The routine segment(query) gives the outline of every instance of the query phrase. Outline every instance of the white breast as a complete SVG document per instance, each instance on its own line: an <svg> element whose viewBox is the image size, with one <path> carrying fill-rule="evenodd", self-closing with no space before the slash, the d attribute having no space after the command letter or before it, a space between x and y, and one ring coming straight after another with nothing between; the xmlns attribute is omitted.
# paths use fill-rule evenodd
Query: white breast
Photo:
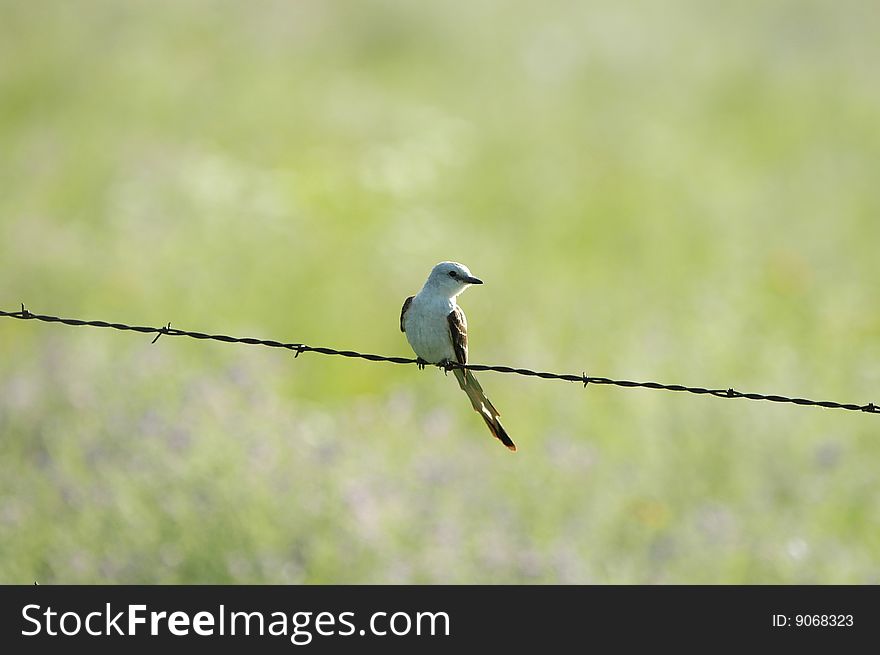
<svg viewBox="0 0 880 655"><path fill-rule="evenodd" d="M432 364L436 364L446 359L455 360L455 354L450 335L447 316L455 307L454 301L447 298L429 297L421 293L415 296L406 314L404 322L407 340L418 357Z"/></svg>

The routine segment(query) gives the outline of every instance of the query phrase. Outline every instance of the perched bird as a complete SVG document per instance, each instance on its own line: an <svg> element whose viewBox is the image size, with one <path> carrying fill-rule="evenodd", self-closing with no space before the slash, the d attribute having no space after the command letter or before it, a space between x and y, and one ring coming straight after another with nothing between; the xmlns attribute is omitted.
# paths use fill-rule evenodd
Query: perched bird
<svg viewBox="0 0 880 655"><path fill-rule="evenodd" d="M400 326L417 357L425 363L441 366L453 361L465 366L468 357L466 316L455 300L465 289L474 284L482 284L481 280L473 276L467 267L459 263L447 261L435 265L422 288L415 296L408 297L403 305L400 317ZM500 414L485 395L482 388L471 371L467 369L454 368L453 372L461 388L468 396L475 411L480 414L495 438L499 439L510 451L516 451L516 447L499 420Z"/></svg>

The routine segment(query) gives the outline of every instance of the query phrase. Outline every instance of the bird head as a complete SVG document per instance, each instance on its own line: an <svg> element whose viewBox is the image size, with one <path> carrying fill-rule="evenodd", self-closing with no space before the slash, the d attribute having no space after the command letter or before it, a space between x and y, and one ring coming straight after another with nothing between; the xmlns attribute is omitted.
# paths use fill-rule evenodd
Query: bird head
<svg viewBox="0 0 880 655"><path fill-rule="evenodd" d="M473 276L468 268L462 264L449 261L444 261L434 266L424 286L445 294L450 298L454 298L471 285L484 283L479 279Z"/></svg>

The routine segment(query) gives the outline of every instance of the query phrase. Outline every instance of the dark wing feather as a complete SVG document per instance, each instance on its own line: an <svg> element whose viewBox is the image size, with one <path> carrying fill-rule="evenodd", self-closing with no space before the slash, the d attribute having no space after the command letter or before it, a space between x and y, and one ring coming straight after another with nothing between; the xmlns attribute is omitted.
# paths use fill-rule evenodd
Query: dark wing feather
<svg viewBox="0 0 880 655"><path fill-rule="evenodd" d="M463 365L467 364L468 347L467 342L467 324L465 316L461 308L456 306L453 310L447 317L452 342L458 363Z"/></svg>
<svg viewBox="0 0 880 655"><path fill-rule="evenodd" d="M409 308L414 296L410 296L405 300L401 310L400 319L400 328L401 332L405 332L405 326L404 321L405 315Z"/></svg>

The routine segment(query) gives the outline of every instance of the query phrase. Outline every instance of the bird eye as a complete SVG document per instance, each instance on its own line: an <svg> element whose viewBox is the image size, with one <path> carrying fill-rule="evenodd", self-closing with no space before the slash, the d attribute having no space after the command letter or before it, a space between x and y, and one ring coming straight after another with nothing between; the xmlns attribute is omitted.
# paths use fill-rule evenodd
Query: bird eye
<svg viewBox="0 0 880 655"><path fill-rule="evenodd" d="M455 272L454 270L449 272L449 276L454 278L458 276L457 275L456 270Z"/></svg>

